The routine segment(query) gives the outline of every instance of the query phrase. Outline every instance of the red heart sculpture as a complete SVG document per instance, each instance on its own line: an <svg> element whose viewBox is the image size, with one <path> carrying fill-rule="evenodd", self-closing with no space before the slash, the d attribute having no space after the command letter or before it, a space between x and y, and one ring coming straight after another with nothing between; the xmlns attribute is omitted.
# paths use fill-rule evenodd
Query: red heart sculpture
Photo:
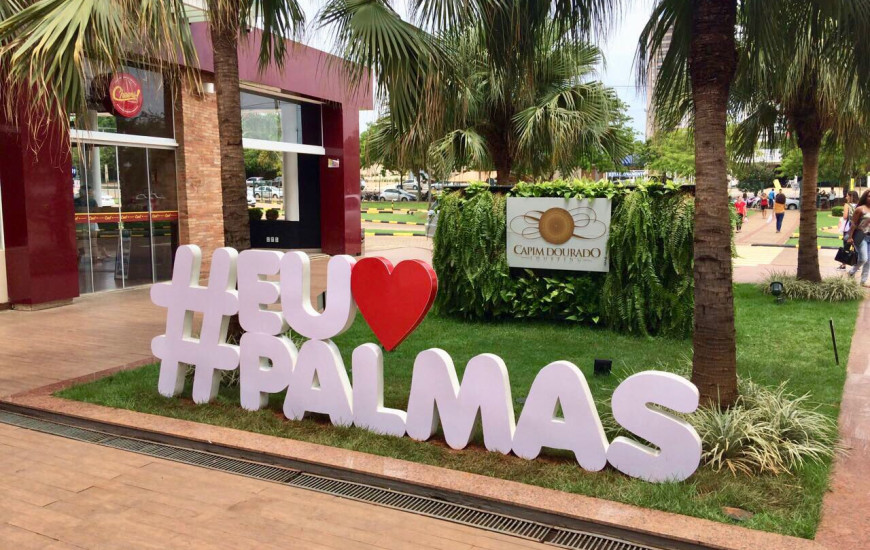
<svg viewBox="0 0 870 550"><path fill-rule="evenodd" d="M385 349L392 350L416 329L432 306L437 292L437 275L431 266L421 260L406 260L401 262L394 268L391 262L386 259L378 257L369 257L357 261L353 268L351 276L351 288L354 299L362 315Z"/></svg>

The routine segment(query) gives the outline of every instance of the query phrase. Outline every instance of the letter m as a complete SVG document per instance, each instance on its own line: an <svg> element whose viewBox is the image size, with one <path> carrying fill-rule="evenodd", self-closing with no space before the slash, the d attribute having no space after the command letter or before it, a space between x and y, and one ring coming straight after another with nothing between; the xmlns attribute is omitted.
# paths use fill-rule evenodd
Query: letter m
<svg viewBox="0 0 870 550"><path fill-rule="evenodd" d="M511 451L515 422L508 372L502 359L492 354L482 354L471 359L468 363L460 386L452 360L444 350L431 349L419 353L415 361L407 414L407 433L411 438L422 441L428 440L434 433L440 421L446 442L451 448L461 449L468 445L479 419L483 429L484 444L488 450L507 454Z"/></svg>

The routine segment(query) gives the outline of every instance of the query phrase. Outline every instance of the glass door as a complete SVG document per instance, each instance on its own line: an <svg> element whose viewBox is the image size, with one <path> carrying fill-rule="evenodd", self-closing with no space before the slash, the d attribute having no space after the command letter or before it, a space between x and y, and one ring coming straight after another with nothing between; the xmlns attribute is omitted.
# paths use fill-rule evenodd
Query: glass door
<svg viewBox="0 0 870 550"><path fill-rule="evenodd" d="M77 195L74 199L76 214L77 238L80 249L80 289L82 293L117 289L123 287L123 276L119 279L115 277L119 262L122 258L120 232L121 218L117 147L86 144L78 148L78 165L75 170L79 176ZM74 180L74 192L77 185Z"/></svg>

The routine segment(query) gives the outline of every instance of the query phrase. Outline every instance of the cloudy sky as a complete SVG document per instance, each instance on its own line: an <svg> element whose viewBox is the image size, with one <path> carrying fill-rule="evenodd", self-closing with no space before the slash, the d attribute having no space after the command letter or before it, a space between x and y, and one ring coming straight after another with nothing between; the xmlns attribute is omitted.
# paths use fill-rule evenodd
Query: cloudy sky
<svg viewBox="0 0 870 550"><path fill-rule="evenodd" d="M645 126L645 115L646 103L643 91L637 89L635 85L635 76L634 59L638 38L650 12L651 0L634 0L625 14L610 33L606 41L599 44L604 53L605 61L599 72L600 78L605 84L614 88L622 99L629 105L629 114L633 120L633 126L639 138L643 138ZM314 32L310 30L305 41L312 46L326 51L332 48L328 31L320 30ZM313 20L322 2L317 0L301 0L309 21L309 29L313 29ZM360 112L361 131L376 118L375 112ZM407 5L409 0L394 0L393 5L406 19L408 14Z"/></svg>

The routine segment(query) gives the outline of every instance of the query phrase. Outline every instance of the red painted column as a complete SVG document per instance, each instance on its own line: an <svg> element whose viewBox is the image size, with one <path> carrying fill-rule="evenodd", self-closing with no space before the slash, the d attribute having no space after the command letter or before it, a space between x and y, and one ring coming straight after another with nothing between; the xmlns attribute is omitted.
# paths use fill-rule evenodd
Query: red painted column
<svg viewBox="0 0 870 550"><path fill-rule="evenodd" d="M359 175L360 171L359 140L359 117L357 109L335 104L322 105L323 135L323 142L326 154L321 160L320 180L321 188L321 247L324 253L359 255L361 251L361 224ZM338 161L338 166L330 167L330 161L334 164Z"/></svg>
<svg viewBox="0 0 870 550"><path fill-rule="evenodd" d="M36 305L71 299L79 295L77 255L75 233L71 161L68 137L59 123L40 128L31 128L27 122L24 101L20 103L18 127L5 120L0 109L0 188L2 192L3 222L6 249L7 281L10 302L14 304Z"/></svg>

